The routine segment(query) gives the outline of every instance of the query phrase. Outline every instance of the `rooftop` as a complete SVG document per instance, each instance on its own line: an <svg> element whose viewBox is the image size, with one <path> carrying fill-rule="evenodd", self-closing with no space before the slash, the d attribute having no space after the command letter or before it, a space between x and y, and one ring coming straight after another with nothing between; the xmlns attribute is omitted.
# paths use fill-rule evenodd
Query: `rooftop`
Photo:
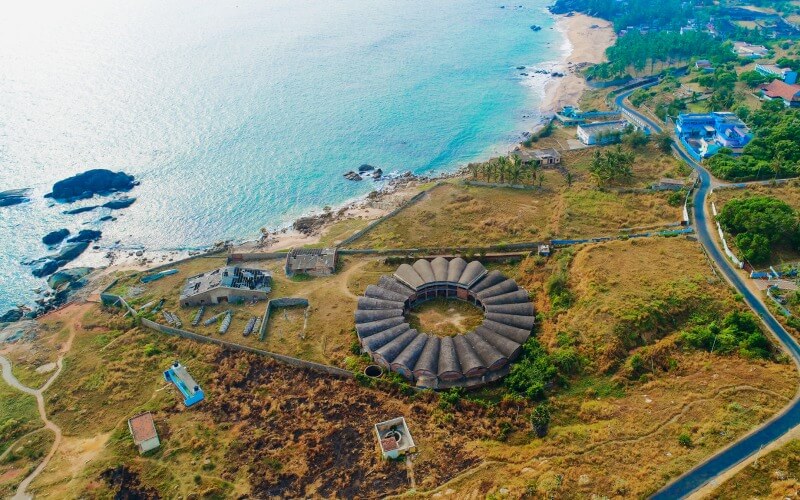
<svg viewBox="0 0 800 500"><path fill-rule="evenodd" d="M336 258L336 249L332 248L298 248L291 250L288 256L287 264L291 270L299 270L310 269L320 267L326 267L331 269L335 268Z"/></svg>
<svg viewBox="0 0 800 500"><path fill-rule="evenodd" d="M135 416L128 420L129 427L136 445L141 444L140 443L157 437L157 433L152 415L149 411Z"/></svg>
<svg viewBox="0 0 800 500"><path fill-rule="evenodd" d="M578 128L585 130L591 130L592 132L599 133L606 131L616 131L621 129L627 126L628 122L624 120L617 120L615 121L601 122L597 122L579 125Z"/></svg>
<svg viewBox="0 0 800 500"><path fill-rule="evenodd" d="M266 293L270 292L271 274L269 271L241 268L234 266L225 266L210 272L200 274L188 278L185 286L181 293L181 299L197 295L213 289L222 287L227 288L245 289L262 291Z"/></svg>
<svg viewBox="0 0 800 500"><path fill-rule="evenodd" d="M774 80L770 83L762 87L763 92L767 97L774 98L781 98L787 101L800 101L800 85L792 84L788 84L779 80Z"/></svg>

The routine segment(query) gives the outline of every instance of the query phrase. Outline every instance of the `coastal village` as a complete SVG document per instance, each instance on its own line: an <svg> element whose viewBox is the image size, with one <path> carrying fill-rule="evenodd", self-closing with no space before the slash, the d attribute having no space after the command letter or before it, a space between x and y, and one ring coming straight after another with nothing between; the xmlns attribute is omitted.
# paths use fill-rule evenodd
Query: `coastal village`
<svg viewBox="0 0 800 500"><path fill-rule="evenodd" d="M299 219L292 228L261 231L260 239L225 243L188 255L127 252L102 269L75 266L103 234L56 229L43 237L49 254L28 264L33 274L50 280L38 310L14 309L0 319L0 400L0 496L48 498L409 497L462 498L684 497L683 482L718 453L771 422L797 400L800 320L798 224L800 151L796 112L800 105L800 14L734 6L667 24L660 16L632 25L616 10L586 14L583 0L566 0L551 7L573 47L545 94L546 121L506 153L441 176L390 174L387 167L367 165L345 172L336 182L377 182L380 187L363 199ZM766 441L711 483L690 483L709 497L796 496L800 483L796 439ZM121 172L91 171L54 185L52 197L61 203L106 197L115 211L134 204L138 180ZM624 64L624 75L614 73L614 47L653 36L707 37L719 50Z"/></svg>

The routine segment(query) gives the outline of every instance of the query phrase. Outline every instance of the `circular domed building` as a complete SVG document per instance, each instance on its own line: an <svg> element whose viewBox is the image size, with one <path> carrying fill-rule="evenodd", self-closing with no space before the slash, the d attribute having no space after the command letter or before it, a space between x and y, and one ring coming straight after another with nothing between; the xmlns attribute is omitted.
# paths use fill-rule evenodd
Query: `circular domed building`
<svg viewBox="0 0 800 500"><path fill-rule="evenodd" d="M377 285L369 285L363 297L359 297L355 314L356 330L362 347L376 363L400 374L420 387L440 389L458 386L478 386L498 379L508 373L509 365L521 352L521 346L530 336L534 323L534 309L525 290L498 271L489 271L478 261L467 262L459 257L450 260L440 257L431 261L424 259L417 260L413 265L402 264L392 276L382 275ZM407 315L422 303L436 298L453 299L469 302L483 311L483 322L470 332L453 336L439 336L417 331L409 325Z"/></svg>

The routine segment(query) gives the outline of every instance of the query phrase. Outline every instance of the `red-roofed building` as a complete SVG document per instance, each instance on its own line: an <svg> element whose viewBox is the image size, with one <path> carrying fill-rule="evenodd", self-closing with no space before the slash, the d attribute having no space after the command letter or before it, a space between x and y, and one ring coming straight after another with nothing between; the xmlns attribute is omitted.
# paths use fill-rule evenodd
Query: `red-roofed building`
<svg viewBox="0 0 800 500"><path fill-rule="evenodd" d="M787 107L800 107L800 85L792 84L788 84L779 80L774 80L767 85L762 86L762 95L767 98L772 99L782 99Z"/></svg>
<svg viewBox="0 0 800 500"><path fill-rule="evenodd" d="M138 446L140 453L144 453L160 446L160 442L157 433L152 415L149 411L135 416L128 420L129 429L132 435L135 444Z"/></svg>

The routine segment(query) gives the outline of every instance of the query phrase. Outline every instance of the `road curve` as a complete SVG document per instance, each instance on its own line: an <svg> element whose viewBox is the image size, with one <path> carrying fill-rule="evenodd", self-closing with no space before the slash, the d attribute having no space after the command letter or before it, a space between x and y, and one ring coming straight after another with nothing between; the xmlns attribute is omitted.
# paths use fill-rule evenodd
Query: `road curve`
<svg viewBox="0 0 800 500"><path fill-rule="evenodd" d="M776 440L800 424L800 398L796 396L780 413L746 435L677 478L652 496L654 500L684 498L722 473L756 453L764 446ZM694 196L694 225L698 239L731 285L742 295L745 302L763 321L766 326L800 367L800 346L797 342L770 313L762 301L746 286L741 275L732 266L717 244L712 233L709 229L709 222L713 222L707 214L706 200L710 190L712 177L709 172L686 153L678 144L673 144L673 152L698 172L700 182ZM661 132L662 128L651 119L625 105L624 101L636 88L617 95L614 102L646 123L656 132Z"/></svg>

